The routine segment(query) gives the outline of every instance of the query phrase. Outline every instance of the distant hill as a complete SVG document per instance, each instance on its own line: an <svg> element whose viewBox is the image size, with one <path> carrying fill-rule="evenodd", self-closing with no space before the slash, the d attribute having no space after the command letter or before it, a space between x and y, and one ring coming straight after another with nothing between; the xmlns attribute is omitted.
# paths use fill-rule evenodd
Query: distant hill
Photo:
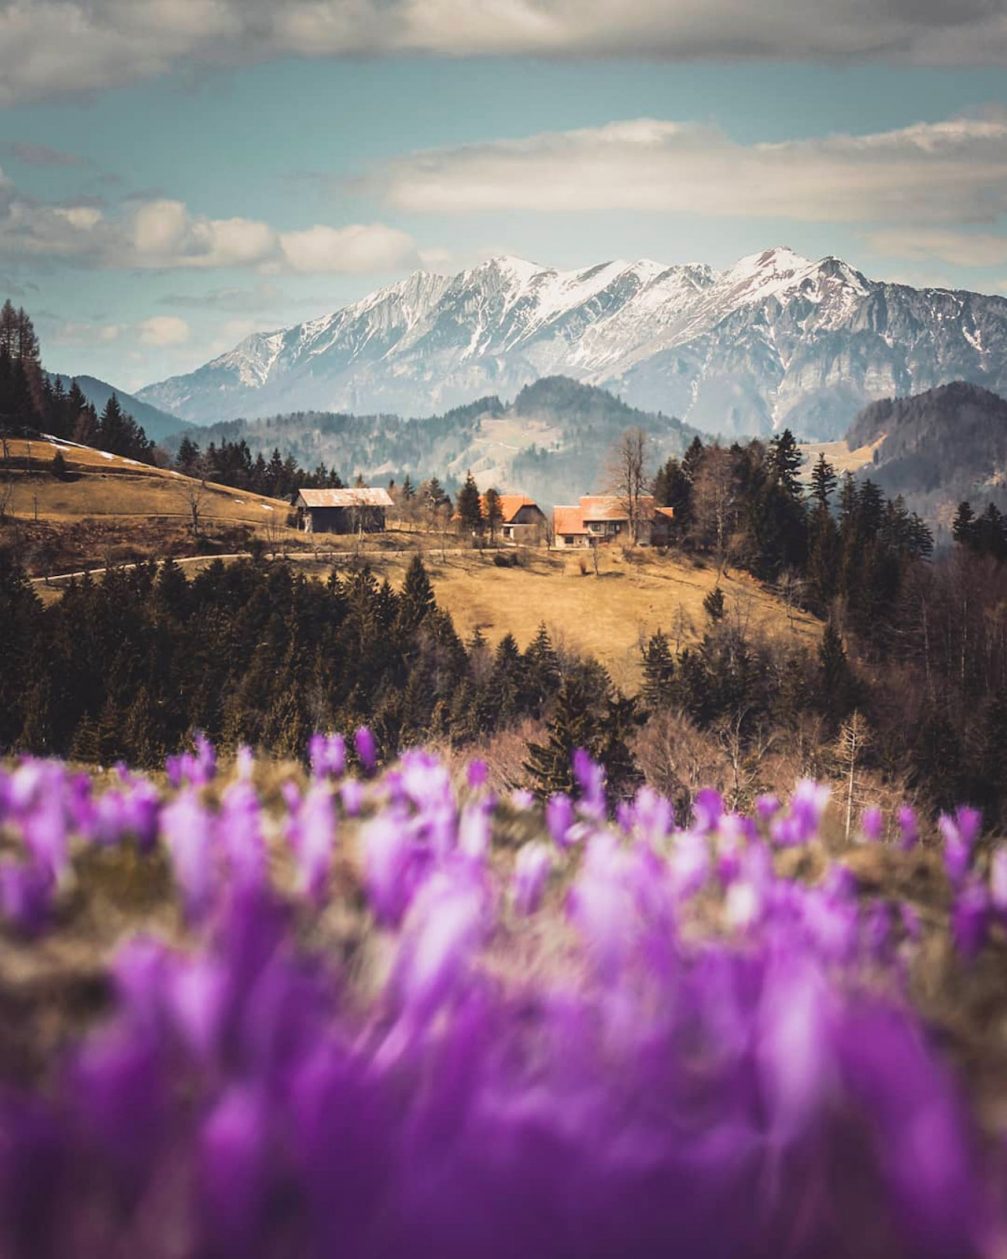
<svg viewBox="0 0 1007 1259"><path fill-rule="evenodd" d="M890 495L902 494L917 511L938 519L947 514L948 507L966 498L977 504L995 499L999 504L1007 495L1007 400L977 385L959 381L911 396L874 402L860 413L847 434L847 446L852 450L877 443L872 465L864 471Z"/></svg>
<svg viewBox="0 0 1007 1259"><path fill-rule="evenodd" d="M310 411L187 429L188 435L204 446L210 441L245 439L254 454L261 450L267 458L274 447L309 469L321 462L335 468L346 482L361 474L368 481L402 480L407 474L414 483L434 475L448 483L459 483L470 469L480 486L525 492L547 506L604 488L606 459L611 446L626 429L639 426L651 436L654 467L672 454L681 454L697 432L674 417L637 410L606 391L558 375L539 380L523 388L509 405L492 395L436 416L409 419L394 415L356 415ZM177 433L168 446L178 446Z"/></svg>
<svg viewBox="0 0 1007 1259"><path fill-rule="evenodd" d="M190 428L189 422L172 415L109 383L87 375L70 376L56 373L47 373L52 380L60 380L66 389L75 380L88 401L92 403L100 414L112 393L116 394L124 411L128 412L144 430L149 439L159 442L172 435Z"/></svg>

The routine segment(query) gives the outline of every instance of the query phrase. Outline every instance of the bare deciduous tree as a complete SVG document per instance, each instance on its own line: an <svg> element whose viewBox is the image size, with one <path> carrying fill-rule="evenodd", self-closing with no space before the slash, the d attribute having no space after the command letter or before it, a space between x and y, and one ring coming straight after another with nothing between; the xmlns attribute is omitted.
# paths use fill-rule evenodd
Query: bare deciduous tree
<svg viewBox="0 0 1007 1259"><path fill-rule="evenodd" d="M649 452L649 437L642 428L635 427L624 432L609 454L607 468L607 481L609 492L617 496L628 517L630 534L634 545L639 542L644 522L643 498L648 494L649 476L648 470Z"/></svg>
<svg viewBox="0 0 1007 1259"><path fill-rule="evenodd" d="M209 489L206 482L206 468L202 458L194 468L192 476L182 477L177 482L179 494L185 506L194 540L200 537L203 506L209 494Z"/></svg>
<svg viewBox="0 0 1007 1259"><path fill-rule="evenodd" d="M728 547L734 516L737 489L733 457L729 451L719 446L712 446L707 449L698 473L693 493L693 511L697 529L702 539L713 547L718 559L718 572L722 573L726 565Z"/></svg>
<svg viewBox="0 0 1007 1259"><path fill-rule="evenodd" d="M856 769L861 755L870 742L870 731L865 719L859 711L854 711L840 728L837 744L837 751L845 766L845 774L847 778L847 800L845 826L845 836L848 843L851 829Z"/></svg>

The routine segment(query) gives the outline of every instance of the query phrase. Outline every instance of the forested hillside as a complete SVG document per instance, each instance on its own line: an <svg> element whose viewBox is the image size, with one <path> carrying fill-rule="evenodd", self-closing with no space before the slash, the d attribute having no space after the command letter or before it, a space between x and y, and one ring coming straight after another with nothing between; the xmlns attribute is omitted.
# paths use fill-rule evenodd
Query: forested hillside
<svg viewBox="0 0 1007 1259"><path fill-rule="evenodd" d="M491 486L525 492L544 505L573 500L580 494L606 488L606 461L612 444L627 427L640 426L650 437L656 458L682 453L695 432L673 417L636 411L608 392L555 376L524 388L509 405L493 395L433 417L405 419L391 415L363 416L309 412L229 422L192 430L185 438L198 442L245 441L254 457L276 450L309 469L323 464L336 469L345 481L362 474L366 481L403 481L407 476L415 483L436 476L453 492L471 469L481 488ZM175 449L184 438L177 435L166 444Z"/></svg>
<svg viewBox="0 0 1007 1259"><path fill-rule="evenodd" d="M950 508L964 498L976 503L996 502L1001 508L1007 500L1007 400L976 385L958 381L920 394L876 402L860 413L850 430L846 441L851 450L880 441L869 475L889 494L902 494L917 511L933 517L947 517Z"/></svg>

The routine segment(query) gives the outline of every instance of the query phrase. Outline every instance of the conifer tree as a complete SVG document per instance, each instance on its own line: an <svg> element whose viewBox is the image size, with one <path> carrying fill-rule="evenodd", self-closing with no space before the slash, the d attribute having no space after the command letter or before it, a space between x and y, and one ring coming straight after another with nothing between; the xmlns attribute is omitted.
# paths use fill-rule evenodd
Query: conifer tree
<svg viewBox="0 0 1007 1259"><path fill-rule="evenodd" d="M724 618L726 609L724 595L721 586L717 585L703 598L703 607L712 624L717 624Z"/></svg>
<svg viewBox="0 0 1007 1259"><path fill-rule="evenodd" d="M852 708L854 700L854 681L841 636L834 622L831 618L827 623L818 650L821 684L822 705L826 716L832 723L837 723L845 718Z"/></svg>
<svg viewBox="0 0 1007 1259"><path fill-rule="evenodd" d="M464 531L478 534L482 532L483 524L483 517L479 491L470 470L462 487L458 494L456 507L461 527Z"/></svg>
<svg viewBox="0 0 1007 1259"><path fill-rule="evenodd" d="M559 658L553 646L544 622L542 622L524 654L524 679L531 713L536 716L540 714L545 704L558 688L561 682L561 671Z"/></svg>
<svg viewBox="0 0 1007 1259"><path fill-rule="evenodd" d="M675 664L668 637L659 629L648 641L643 651L643 671L644 675L643 698L647 707L653 711L667 708L672 703Z"/></svg>
<svg viewBox="0 0 1007 1259"><path fill-rule="evenodd" d="M577 785L573 775L572 758L577 749L592 750L596 742L598 719L593 697L582 676L574 672L564 679L557 694L546 729L544 743L530 743L525 768L536 794L544 798L559 792L577 795Z"/></svg>
<svg viewBox="0 0 1007 1259"><path fill-rule="evenodd" d="M425 567L418 552L412 558L404 580L399 601L399 621L405 633L413 633L425 618L436 606L434 591Z"/></svg>
<svg viewBox="0 0 1007 1259"><path fill-rule="evenodd" d="M811 474L811 487L812 497L820 509L828 511L831 496L835 489L838 479L832 465L826 460L824 452L820 452Z"/></svg>

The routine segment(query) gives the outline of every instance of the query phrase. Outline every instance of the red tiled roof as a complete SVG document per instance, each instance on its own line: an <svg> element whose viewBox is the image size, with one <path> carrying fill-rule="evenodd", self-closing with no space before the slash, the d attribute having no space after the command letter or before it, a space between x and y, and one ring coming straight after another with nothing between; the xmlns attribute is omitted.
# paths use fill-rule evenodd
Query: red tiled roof
<svg viewBox="0 0 1007 1259"><path fill-rule="evenodd" d="M537 506L534 500L525 495L516 493L500 493L499 497L502 523L506 524L511 523L522 508L528 506ZM487 514L486 509L485 494L479 498L483 517Z"/></svg>
<svg viewBox="0 0 1007 1259"><path fill-rule="evenodd" d="M591 495L580 497L580 507L585 522L608 522L627 521L629 515L623 499L616 495ZM654 509L654 498L650 495L640 496L640 514L645 518L652 516Z"/></svg>
<svg viewBox="0 0 1007 1259"><path fill-rule="evenodd" d="M674 519L675 513L675 509L671 507L656 507L655 512L669 519Z"/></svg>
<svg viewBox="0 0 1007 1259"><path fill-rule="evenodd" d="M556 506L553 511L553 529L555 535L564 535L583 534L587 532L584 522L582 509L578 506Z"/></svg>

